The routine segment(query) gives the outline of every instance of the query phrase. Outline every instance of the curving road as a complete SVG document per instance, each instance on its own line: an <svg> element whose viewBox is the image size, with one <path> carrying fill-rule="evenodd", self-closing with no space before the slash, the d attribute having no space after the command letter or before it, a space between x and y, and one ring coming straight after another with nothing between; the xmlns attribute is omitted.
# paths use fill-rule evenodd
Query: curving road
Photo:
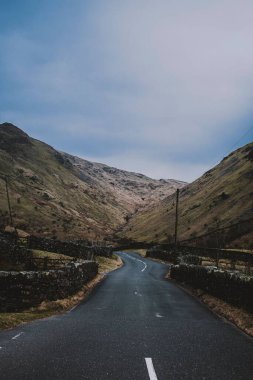
<svg viewBox="0 0 253 380"><path fill-rule="evenodd" d="M125 380L216 379L236 380L243 379L253 379L253 340L228 323L215 316L205 307L174 284L163 279L167 269L165 265L145 259L135 254L119 253L126 264L120 269L107 275L106 279L95 289L86 301L70 312L63 315L40 320L18 328L0 333L0 380L7 380L70 380L81 379L100 380L104 379Z"/></svg>

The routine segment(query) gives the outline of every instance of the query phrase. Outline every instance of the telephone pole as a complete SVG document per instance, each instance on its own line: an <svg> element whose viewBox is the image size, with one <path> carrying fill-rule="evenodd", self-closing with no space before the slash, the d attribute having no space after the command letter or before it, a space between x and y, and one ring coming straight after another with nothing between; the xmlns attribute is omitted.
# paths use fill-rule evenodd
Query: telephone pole
<svg viewBox="0 0 253 380"><path fill-rule="evenodd" d="M8 177L6 176L4 177L6 186L6 192L8 205L9 213L10 220L10 224L13 228L13 221L11 207L9 194L8 181Z"/></svg>
<svg viewBox="0 0 253 380"><path fill-rule="evenodd" d="M9 194L8 177L5 175L0 173L0 175L5 182L5 184L7 200L9 215L10 224L13 228L13 220L11 208L10 198Z"/></svg>
<svg viewBox="0 0 253 380"><path fill-rule="evenodd" d="M179 195L179 189L177 189L176 192L176 204L175 221L175 241L174 239L175 251L177 248L177 241L178 225L178 211Z"/></svg>

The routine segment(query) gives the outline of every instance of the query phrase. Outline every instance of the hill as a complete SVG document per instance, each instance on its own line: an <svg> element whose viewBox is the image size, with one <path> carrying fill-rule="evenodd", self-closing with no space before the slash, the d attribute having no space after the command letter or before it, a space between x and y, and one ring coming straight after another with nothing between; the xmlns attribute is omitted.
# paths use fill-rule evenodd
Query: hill
<svg viewBox="0 0 253 380"><path fill-rule="evenodd" d="M219 230L220 240L225 232L232 230L226 242L227 246L237 247L253 248L253 225L252 221L253 215L253 143L251 143L233 152L223 159L219 164L192 183L187 185L180 191L179 208L179 219L178 234L179 240L189 239L198 240L194 237L204 234L209 234L211 237L211 231ZM135 215L118 235L119 238L125 238L139 241L152 242L173 242L174 236L175 210L175 193L140 212ZM211 243L217 246L217 242ZM224 231L223 227L228 227Z"/></svg>
<svg viewBox="0 0 253 380"><path fill-rule="evenodd" d="M4 228L9 222L4 176L8 175L9 179L10 197L15 226L32 234L66 239L75 238L101 239L107 237L128 220L130 216L147 205L153 204L174 192L177 187L182 188L186 183L174 180L154 180L143 175L113 168L103 164L91 162L56 150L50 146L29 136L20 129L9 123L2 123L0 129L0 228Z"/></svg>

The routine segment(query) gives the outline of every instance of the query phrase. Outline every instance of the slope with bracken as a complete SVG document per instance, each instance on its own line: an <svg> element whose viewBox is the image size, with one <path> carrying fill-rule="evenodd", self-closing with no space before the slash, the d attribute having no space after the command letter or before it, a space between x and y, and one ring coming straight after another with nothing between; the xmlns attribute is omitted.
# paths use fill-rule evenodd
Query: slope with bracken
<svg viewBox="0 0 253 380"><path fill-rule="evenodd" d="M164 198L175 191L177 187L182 187L186 184L180 181L172 180L154 180L142 175L121 170L99 163L95 163L58 151L46 144L32 138L15 126L9 123L2 123L0 129L0 228L4 228L9 222L5 184L1 176L8 175L9 179L10 197L12 211L15 226L34 234L62 238L74 238L101 239L112 233L140 208Z"/></svg>
<svg viewBox="0 0 253 380"><path fill-rule="evenodd" d="M228 246L253 248L253 234L252 227L253 209L253 143L251 143L233 152L223 159L219 164L192 183L187 185L180 191L178 236L180 240L188 239L198 235L209 233L214 230L221 229L238 223L238 232L237 236L231 236ZM175 213L175 194L151 206L147 209L141 211L134 216L120 233L118 237L141 241L166 242L172 242L174 235ZM247 233L240 232L240 226L248 225ZM248 222L240 223L247 220Z"/></svg>

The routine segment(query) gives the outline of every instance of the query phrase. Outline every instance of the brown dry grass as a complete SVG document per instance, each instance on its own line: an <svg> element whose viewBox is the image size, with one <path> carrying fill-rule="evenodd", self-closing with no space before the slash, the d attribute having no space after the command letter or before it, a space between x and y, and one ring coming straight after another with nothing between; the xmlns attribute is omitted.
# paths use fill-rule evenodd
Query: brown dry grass
<svg viewBox="0 0 253 380"><path fill-rule="evenodd" d="M32 249L33 258L43 258L48 257L50 259L59 259L57 260L64 259L73 259L73 257L62 254L51 252L39 250Z"/></svg>
<svg viewBox="0 0 253 380"><path fill-rule="evenodd" d="M108 258L100 256L97 257L96 260L99 265L99 274L104 274L114 270L118 268L122 265L122 261L118 255L113 254L112 258Z"/></svg>
<svg viewBox="0 0 253 380"><path fill-rule="evenodd" d="M247 312L240 308L235 307L219 299L207 294L200 294L199 297L204 303L208 305L210 309L220 316L221 316L228 320L234 324L249 335L253 337L253 314Z"/></svg>

